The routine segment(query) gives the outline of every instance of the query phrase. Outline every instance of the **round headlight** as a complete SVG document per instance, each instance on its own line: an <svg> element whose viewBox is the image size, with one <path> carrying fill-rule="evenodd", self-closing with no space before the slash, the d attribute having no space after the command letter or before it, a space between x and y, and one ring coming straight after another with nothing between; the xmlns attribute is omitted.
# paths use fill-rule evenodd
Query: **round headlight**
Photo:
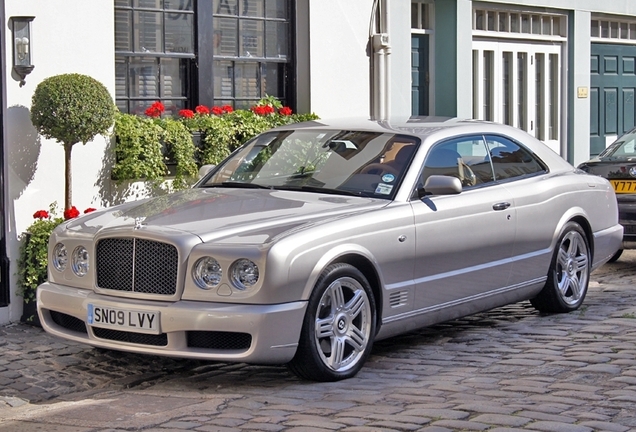
<svg viewBox="0 0 636 432"><path fill-rule="evenodd" d="M53 266L56 270L61 272L65 270L68 262L68 253L65 245L61 243L57 243L53 249L52 262Z"/></svg>
<svg viewBox="0 0 636 432"><path fill-rule="evenodd" d="M195 264L192 271L192 276L196 285L200 288L205 289L210 289L219 285L222 277L222 269L217 260L211 257L201 257Z"/></svg>
<svg viewBox="0 0 636 432"><path fill-rule="evenodd" d="M89 265L89 257L88 252L86 248L82 246L79 246L74 249L72 256L72 269L75 275L79 277L83 277L88 273Z"/></svg>
<svg viewBox="0 0 636 432"><path fill-rule="evenodd" d="M243 290L255 285L258 281L259 277L259 269L255 263L248 259L240 259L233 263L231 271L231 277L233 285L238 289Z"/></svg>

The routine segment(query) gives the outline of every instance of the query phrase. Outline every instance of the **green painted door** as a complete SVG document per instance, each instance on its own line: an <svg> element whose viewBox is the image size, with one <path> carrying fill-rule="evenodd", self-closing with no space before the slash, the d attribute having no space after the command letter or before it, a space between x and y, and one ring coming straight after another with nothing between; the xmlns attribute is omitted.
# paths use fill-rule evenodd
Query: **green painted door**
<svg viewBox="0 0 636 432"><path fill-rule="evenodd" d="M590 128L590 155L597 155L615 138L632 129L636 123L636 46L603 44L597 43L591 45L591 65L590 110L591 115Z"/></svg>
<svg viewBox="0 0 636 432"><path fill-rule="evenodd" d="M429 35L414 35L412 37L412 116L429 116Z"/></svg>

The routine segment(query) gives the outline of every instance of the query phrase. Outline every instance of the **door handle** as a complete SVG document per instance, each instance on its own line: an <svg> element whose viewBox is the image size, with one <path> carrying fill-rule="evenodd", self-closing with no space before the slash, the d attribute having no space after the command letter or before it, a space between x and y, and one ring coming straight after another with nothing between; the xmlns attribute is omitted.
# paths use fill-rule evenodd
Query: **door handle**
<svg viewBox="0 0 636 432"><path fill-rule="evenodd" d="M493 205L493 209L497 211L499 211L507 209L511 204L508 202L500 202L502 203L497 203Z"/></svg>

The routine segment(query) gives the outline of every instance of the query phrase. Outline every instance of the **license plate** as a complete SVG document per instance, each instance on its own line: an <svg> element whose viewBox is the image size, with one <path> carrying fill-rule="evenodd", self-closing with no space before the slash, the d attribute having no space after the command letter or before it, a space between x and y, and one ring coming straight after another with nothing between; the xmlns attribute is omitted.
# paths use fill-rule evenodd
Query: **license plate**
<svg viewBox="0 0 636 432"><path fill-rule="evenodd" d="M101 305L88 304L87 313L87 321L89 325L102 328L108 328L139 333L160 334L159 321L159 312L117 308L100 306Z"/></svg>
<svg viewBox="0 0 636 432"><path fill-rule="evenodd" d="M636 193L636 180L610 180L610 181L616 193Z"/></svg>

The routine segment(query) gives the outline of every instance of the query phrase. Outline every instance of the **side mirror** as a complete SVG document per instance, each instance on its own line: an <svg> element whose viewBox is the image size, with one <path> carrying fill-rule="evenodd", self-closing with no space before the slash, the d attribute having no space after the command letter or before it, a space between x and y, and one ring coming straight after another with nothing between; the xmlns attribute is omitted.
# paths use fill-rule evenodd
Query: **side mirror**
<svg viewBox="0 0 636 432"><path fill-rule="evenodd" d="M459 179L451 176L437 175L432 175L427 178L424 187L417 190L418 197L421 199L426 195L452 195L461 193L462 189L462 185Z"/></svg>
<svg viewBox="0 0 636 432"><path fill-rule="evenodd" d="M210 164L206 165L204 165L199 168L198 174L198 178L200 179L204 177L209 171L213 169L216 165Z"/></svg>

